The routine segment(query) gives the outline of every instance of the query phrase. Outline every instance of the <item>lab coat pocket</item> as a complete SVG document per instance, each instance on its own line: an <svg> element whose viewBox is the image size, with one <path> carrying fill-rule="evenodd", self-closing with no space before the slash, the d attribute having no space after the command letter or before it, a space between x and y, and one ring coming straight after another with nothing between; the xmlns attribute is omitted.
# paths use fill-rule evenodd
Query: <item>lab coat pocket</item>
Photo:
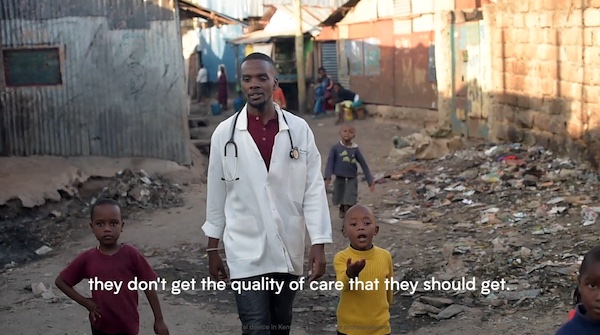
<svg viewBox="0 0 600 335"><path fill-rule="evenodd" d="M249 260L259 258L263 252L264 238L257 224L256 219L252 216L229 220L226 225L224 237L225 252L228 259L233 260Z"/></svg>
<svg viewBox="0 0 600 335"><path fill-rule="evenodd" d="M286 226L286 230L284 235L286 240L286 247L289 254L292 258L300 258L304 256L305 250L305 225L303 216L290 216L288 220L288 224Z"/></svg>
<svg viewBox="0 0 600 335"><path fill-rule="evenodd" d="M288 193L292 201L301 204L304 202L304 198L306 186L307 171L306 160L306 153L301 152L299 159L295 160L290 160L289 166L288 187L289 188Z"/></svg>

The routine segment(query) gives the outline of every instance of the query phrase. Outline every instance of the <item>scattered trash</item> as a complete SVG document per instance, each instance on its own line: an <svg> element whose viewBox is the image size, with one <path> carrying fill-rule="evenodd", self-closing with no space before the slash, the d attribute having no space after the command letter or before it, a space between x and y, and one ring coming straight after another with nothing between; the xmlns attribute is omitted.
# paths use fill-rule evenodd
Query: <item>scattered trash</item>
<svg viewBox="0 0 600 335"><path fill-rule="evenodd" d="M182 190L178 185L169 183L158 178L153 178L142 170L136 174L128 169L116 174L112 182L99 193L98 198L105 197L115 199L123 206L135 206L146 209L149 208L155 209L160 208L182 207L184 203L182 194Z"/></svg>
<svg viewBox="0 0 600 335"><path fill-rule="evenodd" d="M453 317L463 312L470 313L475 307L517 309L533 303L555 305L568 301L576 284L575 275L583 254L595 245L593 239L575 243L572 236L589 236L600 214L600 200L596 194L600 183L595 172L584 164L556 157L553 153L541 147L526 148L519 144L481 145L473 148L450 151L436 149L435 139L420 133L403 138L411 147L407 147L396 137L394 141L399 144L393 150L414 151L411 161L398 162L395 171L384 172L380 182L395 182L388 188L393 189L382 197L381 220L404 232L407 218L421 222L422 229L438 233L437 238L442 241L446 235L445 245L435 244L434 240L422 242L418 258L411 258L411 276L404 276L405 280L423 281L434 277L440 280L457 280L468 275L483 280L506 280L507 289L482 294L478 291L436 292L442 295L443 303L423 296L415 298L409 312L410 317L428 316L439 320ZM413 159L424 159L416 153L434 151L440 153L428 156L429 161L416 163Z"/></svg>
<svg viewBox="0 0 600 335"><path fill-rule="evenodd" d="M45 245L36 250L35 253L38 255L43 255L48 253L52 251L53 249Z"/></svg>

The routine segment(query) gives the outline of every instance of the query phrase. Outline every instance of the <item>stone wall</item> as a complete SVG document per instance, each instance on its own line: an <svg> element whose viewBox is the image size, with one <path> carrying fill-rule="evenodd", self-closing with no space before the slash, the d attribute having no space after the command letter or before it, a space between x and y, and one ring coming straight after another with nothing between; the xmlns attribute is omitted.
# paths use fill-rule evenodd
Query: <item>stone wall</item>
<svg viewBox="0 0 600 335"><path fill-rule="evenodd" d="M598 166L600 159L600 0L517 0L484 7L484 17L490 30L492 62L491 106L489 122L491 140L509 141L543 145L555 151L565 153L574 158L585 159Z"/></svg>

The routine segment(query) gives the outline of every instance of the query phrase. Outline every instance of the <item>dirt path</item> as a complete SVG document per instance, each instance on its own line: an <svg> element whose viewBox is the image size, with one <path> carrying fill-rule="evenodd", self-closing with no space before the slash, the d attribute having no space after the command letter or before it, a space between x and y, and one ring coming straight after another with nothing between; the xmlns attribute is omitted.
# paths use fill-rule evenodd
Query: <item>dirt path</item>
<svg viewBox="0 0 600 335"><path fill-rule="evenodd" d="M51 287L58 271L83 250L96 244L93 236L89 233L85 238L62 245L42 260L0 274L0 334L50 334L73 335L90 334L86 312L54 289L57 299L35 298L29 289L32 283L41 282ZM200 228L204 219L205 188L197 185L186 188L186 207L154 212L127 222L121 241L134 244L142 250L159 274L169 281L199 279L207 277L207 260L201 250L206 241ZM406 318L413 298L398 296L392 310L394 334L466 334L552 334L561 322L567 310L541 312L533 308L514 314L492 309L472 311L444 321L436 321L430 318ZM226 291L196 291L174 295L168 292L161 292L164 313L172 334L239 334L239 326L232 294ZM297 296L293 334L335 334L335 307L337 303L337 293L324 291L301 291ZM392 124L371 119L357 123L357 141L365 154L374 173L389 171L395 164L386 159L391 147L391 138L395 135L406 135L411 132ZM396 255L395 261L404 264L432 244L438 244L446 238L445 234L420 227L400 227L380 222L381 232L375 242L385 248L395 244L401 252ZM332 126L332 118L318 121L309 121L314 130L324 161L330 146L338 140L337 127ZM397 186L393 183L378 185L375 193L371 194L364 182L359 185L360 202L381 208L384 196ZM337 208L331 207L334 233L334 244L326 249L329 265L335 252L347 245L340 232L341 221L337 217ZM140 295L142 326L140 334L152 334L151 311L143 295ZM333 270L330 265L325 279L334 280ZM80 290L87 291L86 285L80 283ZM411 267L426 266L412 263Z"/></svg>

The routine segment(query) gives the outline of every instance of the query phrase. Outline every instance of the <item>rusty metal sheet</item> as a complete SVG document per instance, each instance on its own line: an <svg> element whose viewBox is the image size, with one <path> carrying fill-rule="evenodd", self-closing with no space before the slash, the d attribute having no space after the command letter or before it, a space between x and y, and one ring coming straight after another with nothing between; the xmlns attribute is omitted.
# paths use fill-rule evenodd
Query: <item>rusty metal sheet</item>
<svg viewBox="0 0 600 335"><path fill-rule="evenodd" d="M191 164L187 123L188 107L180 36L178 30L179 22L174 19L152 22L147 29L123 29L113 30L109 28L110 16L84 17L70 16L57 19L37 20L25 20L20 17L36 18L63 14L64 6L51 6L59 14L48 14L51 9L38 5L49 1L4 0L2 4L0 26L2 49L46 46L60 48L61 85L34 85L6 88L0 98L0 133L3 137L3 152L8 155L37 155L135 157L150 157L169 160L184 164Z"/></svg>
<svg viewBox="0 0 600 335"><path fill-rule="evenodd" d="M388 105L393 105L394 99L394 84L393 39L389 33L393 28L393 20L389 19L385 19L370 23L359 23L350 25L349 30L349 39L353 40L358 47L354 52L349 47L349 43L346 43L346 56L350 55L349 60L351 90L357 93L365 103ZM362 64L356 64L357 56Z"/></svg>
<svg viewBox="0 0 600 335"><path fill-rule="evenodd" d="M67 17L108 17L111 25L118 27L126 26L132 29L145 27L149 21L173 20L174 16L173 7L170 0L149 0L145 1L129 0L111 0L110 2L103 0L95 0L82 2L81 0L4 0L0 2L0 20L18 19L29 20L44 20L57 19Z"/></svg>
<svg viewBox="0 0 600 335"><path fill-rule="evenodd" d="M395 51L393 56L395 73L394 80L394 99L393 104L397 106L421 108L435 109L437 105L437 92L436 83L430 80L429 70L430 66L429 61L430 46L432 42L433 32L426 32L422 33L414 33L410 35L405 35L395 36Z"/></svg>

